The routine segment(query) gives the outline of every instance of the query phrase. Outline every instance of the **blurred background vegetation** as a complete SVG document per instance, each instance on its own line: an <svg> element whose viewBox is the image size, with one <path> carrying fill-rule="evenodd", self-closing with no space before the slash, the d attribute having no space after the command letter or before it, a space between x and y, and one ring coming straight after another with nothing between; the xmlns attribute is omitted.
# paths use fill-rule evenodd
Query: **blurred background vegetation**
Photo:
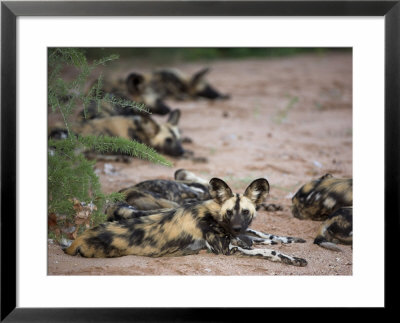
<svg viewBox="0 0 400 323"><path fill-rule="evenodd" d="M206 47L200 48L159 48L156 47L152 48L84 48L88 59L95 59L113 54L117 54L122 58L135 58L167 62L224 59L260 58L267 58L280 57L308 53L312 53L322 55L332 52L336 52L340 51L347 52L351 51L351 48L296 48L288 47L280 48L276 47L264 48L243 48L239 47L231 48L211 48Z"/></svg>

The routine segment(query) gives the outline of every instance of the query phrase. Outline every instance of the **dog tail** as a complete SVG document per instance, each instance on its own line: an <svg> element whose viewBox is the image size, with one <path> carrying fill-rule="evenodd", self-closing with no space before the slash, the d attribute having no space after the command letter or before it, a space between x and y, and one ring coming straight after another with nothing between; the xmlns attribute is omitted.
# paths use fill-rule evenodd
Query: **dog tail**
<svg viewBox="0 0 400 323"><path fill-rule="evenodd" d="M78 254L79 253L80 255L80 246L83 239L81 235L80 237L79 237L73 241L72 242L68 247L64 248L63 249L64 252L69 255L74 256Z"/></svg>
<svg viewBox="0 0 400 323"><path fill-rule="evenodd" d="M324 238L320 236L319 235L316 239L315 237L314 244L320 245L319 246L329 250L340 252L344 251L338 247L337 244L328 241Z"/></svg>

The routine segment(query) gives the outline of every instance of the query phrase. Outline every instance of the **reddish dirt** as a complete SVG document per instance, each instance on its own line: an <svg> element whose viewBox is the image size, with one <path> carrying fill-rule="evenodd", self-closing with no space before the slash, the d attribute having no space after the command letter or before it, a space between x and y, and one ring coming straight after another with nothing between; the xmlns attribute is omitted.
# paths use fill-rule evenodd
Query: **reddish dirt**
<svg viewBox="0 0 400 323"><path fill-rule="evenodd" d="M274 234L296 236L305 239L306 243L300 244L272 246L277 250L306 259L309 265L300 268L258 259L233 256L214 255L205 251L194 256L155 258L132 256L110 259L89 259L65 255L57 244L48 242L48 275L352 275L352 246L341 246L342 252L330 251L312 244L321 222L295 219L290 213L291 197L301 185L328 172L338 177L352 177L352 58L350 53L332 53L323 55L303 55L284 58L233 60L174 64L175 68L191 73L205 66L213 67L208 79L221 92L231 94L231 100L211 102L204 100L185 102L168 101L169 105L182 110L180 125L183 135L191 138L193 143L185 144L186 148L194 151L196 156L207 157L208 162L204 163L169 158L173 163L173 167L169 168L136 159L130 164L112 163L116 172L109 174L104 173L104 162L98 162L97 166L103 189L107 193L112 192L144 180L160 178L172 179L176 169L185 168L206 178L221 177L237 192L242 192L253 179L266 176L271 186L269 202L283 205L283 211L273 212L260 211L252 225L254 229ZM127 65L134 67L133 63L125 62L113 67L122 69ZM149 70L150 66L142 64L140 70ZM155 117L161 121L166 117Z"/></svg>

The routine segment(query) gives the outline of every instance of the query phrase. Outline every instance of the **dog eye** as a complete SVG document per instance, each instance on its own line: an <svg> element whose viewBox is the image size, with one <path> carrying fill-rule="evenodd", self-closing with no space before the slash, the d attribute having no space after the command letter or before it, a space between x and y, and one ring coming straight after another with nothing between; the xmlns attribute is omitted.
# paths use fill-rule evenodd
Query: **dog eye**
<svg viewBox="0 0 400 323"><path fill-rule="evenodd" d="M171 144L172 142L172 138L166 138L165 141L167 144Z"/></svg>
<svg viewBox="0 0 400 323"><path fill-rule="evenodd" d="M243 210L242 211L243 215L248 215L249 214L249 210L245 209Z"/></svg>
<svg viewBox="0 0 400 323"><path fill-rule="evenodd" d="M228 216L232 216L233 212L231 210L227 210L226 213Z"/></svg>

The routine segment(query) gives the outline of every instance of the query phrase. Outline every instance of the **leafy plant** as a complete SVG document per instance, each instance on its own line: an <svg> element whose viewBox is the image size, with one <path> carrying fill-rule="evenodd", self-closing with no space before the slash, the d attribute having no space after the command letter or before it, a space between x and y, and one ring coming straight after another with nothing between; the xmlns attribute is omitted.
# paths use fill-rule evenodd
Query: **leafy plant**
<svg viewBox="0 0 400 323"><path fill-rule="evenodd" d="M83 50L75 48L49 48L48 53L48 104L54 113L59 113L68 134L67 138L60 140L48 139L48 200L49 236L59 238L64 237L75 238L78 232L87 227L95 225L105 220L105 216L102 211L105 203L121 200L124 196L120 193L104 194L101 190L99 179L94 170L94 161L87 160L82 152L88 149L101 153L108 152L117 152L148 160L154 163L170 166L170 162L160 155L153 149L141 143L121 138L105 136L81 136L74 133L71 129L71 120L77 108L83 106L85 113L88 106L95 102L99 110L103 101L129 108L147 111L145 106L109 95L102 93L102 76L85 92L85 87L92 72L98 67L118 58L116 54L96 60L89 64ZM75 69L76 77L67 81L63 75L64 68Z"/></svg>

